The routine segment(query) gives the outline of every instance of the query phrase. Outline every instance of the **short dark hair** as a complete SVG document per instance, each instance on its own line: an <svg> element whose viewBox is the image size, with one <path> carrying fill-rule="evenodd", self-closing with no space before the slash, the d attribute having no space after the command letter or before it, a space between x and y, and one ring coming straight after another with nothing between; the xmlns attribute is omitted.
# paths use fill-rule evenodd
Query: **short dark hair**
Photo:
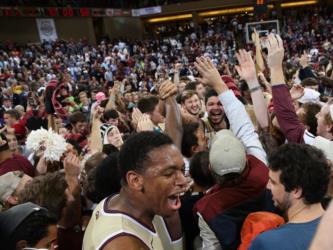
<svg viewBox="0 0 333 250"><path fill-rule="evenodd" d="M181 100L180 98L181 103L183 103L188 99L195 95L199 96L198 95L197 92L194 90L184 90L184 91L181 96Z"/></svg>
<svg viewBox="0 0 333 250"><path fill-rule="evenodd" d="M197 122L193 122L191 123L187 123L183 124L183 133L181 150L183 155L188 158L192 156L192 147L198 145L198 139L196 135L195 134L199 128L200 126L201 125Z"/></svg>
<svg viewBox="0 0 333 250"><path fill-rule="evenodd" d="M106 157L106 155L102 152L97 152L89 157L86 161L84 165L84 169L87 174L91 169L92 169L97 167Z"/></svg>
<svg viewBox="0 0 333 250"><path fill-rule="evenodd" d="M63 173L57 172L52 173L47 173L47 174L35 177L31 182L27 184L23 190L19 194L19 203L31 202L48 209L48 211L58 219L62 216L62 211L66 204L66 198L65 191L68 186Z"/></svg>
<svg viewBox="0 0 333 250"><path fill-rule="evenodd" d="M192 81L192 82L187 83L187 85L186 85L184 90L191 90L195 91L196 89L197 82L196 81Z"/></svg>
<svg viewBox="0 0 333 250"><path fill-rule="evenodd" d="M10 247L5 249L16 249L16 243L21 240L27 241L29 247L35 246L40 240L48 235L48 227L51 225L56 225L57 221L55 217L49 214L47 210L42 209L35 212L30 215L15 229L10 238Z"/></svg>
<svg viewBox="0 0 333 250"><path fill-rule="evenodd" d="M306 78L301 81L301 85L304 87L311 86L318 86L319 84L318 80L314 78L309 77L307 78Z"/></svg>
<svg viewBox="0 0 333 250"><path fill-rule="evenodd" d="M300 119L304 124L309 126L309 132L313 134L314 135L316 135L317 127L317 121L316 114L321 111L321 107L319 104L310 102L302 105L302 107L304 110L304 115L301 116Z"/></svg>
<svg viewBox="0 0 333 250"><path fill-rule="evenodd" d="M107 155L108 155L115 152L119 152L119 149L113 145L111 144L104 144L102 150L103 153Z"/></svg>
<svg viewBox="0 0 333 250"><path fill-rule="evenodd" d="M180 76L180 82L185 82L187 84L191 82L191 80L187 77L189 76L184 75L186 76Z"/></svg>
<svg viewBox="0 0 333 250"><path fill-rule="evenodd" d="M77 151L77 152L79 156L82 152L82 148L79 143L78 140L71 138L67 139L66 140L67 143L72 145L75 150Z"/></svg>
<svg viewBox="0 0 333 250"><path fill-rule="evenodd" d="M149 97L144 97L139 100L138 103L138 109L143 113L153 112L155 108L159 101L159 99L155 96L147 96Z"/></svg>
<svg viewBox="0 0 333 250"><path fill-rule="evenodd" d="M303 189L302 194L305 204L312 204L320 202L324 197L326 193L329 181L330 168L323 152L317 148L304 144L284 144L275 151L269 158L269 168L275 172L281 170L280 181L284 186L286 191L289 192L299 187Z"/></svg>
<svg viewBox="0 0 333 250"><path fill-rule="evenodd" d="M104 114L104 118L106 121L110 119L114 119L119 118L119 115L117 111L113 109L109 109L105 111Z"/></svg>
<svg viewBox="0 0 333 250"><path fill-rule="evenodd" d="M126 180L126 176L127 172L131 170L141 172L145 169L145 163L148 159L148 153L153 150L160 147L173 144L172 140L166 135L162 133L158 132L144 131L146 132L141 132L131 136L126 140L121 149L119 155L119 161L120 173L123 183L127 183Z"/></svg>
<svg viewBox="0 0 333 250"><path fill-rule="evenodd" d="M76 111L70 115L69 118L69 122L74 125L79 122L86 122L87 120L86 121L86 116L80 111Z"/></svg>
<svg viewBox="0 0 333 250"><path fill-rule="evenodd" d="M197 153L192 157L192 158L190 162L190 168L189 172L191 176L196 184L202 187L208 188L214 185L214 179L212 174L210 170L209 169L209 152L207 151L202 151Z"/></svg>
<svg viewBox="0 0 333 250"><path fill-rule="evenodd" d="M205 96L205 104L207 104L207 102L210 97L214 96L218 97L218 94L214 89L210 88L208 89L207 90Z"/></svg>
<svg viewBox="0 0 333 250"><path fill-rule="evenodd" d="M120 174L118 166L118 158L119 152L114 152L109 155L104 159L102 161L98 167L96 168L95 183L95 191L97 202L99 202L106 197L119 192L121 188Z"/></svg>
<svg viewBox="0 0 333 250"><path fill-rule="evenodd" d="M20 118L20 114L17 110L13 109L9 110L4 111L4 114L6 114L10 116L11 117L16 118L14 119L19 120Z"/></svg>

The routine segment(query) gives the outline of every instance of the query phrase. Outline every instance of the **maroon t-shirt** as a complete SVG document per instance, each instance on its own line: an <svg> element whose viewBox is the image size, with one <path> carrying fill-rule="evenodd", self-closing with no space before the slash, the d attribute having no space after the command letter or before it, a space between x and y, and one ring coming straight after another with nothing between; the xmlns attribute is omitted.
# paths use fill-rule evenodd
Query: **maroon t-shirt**
<svg viewBox="0 0 333 250"><path fill-rule="evenodd" d="M32 177L36 176L35 175L35 171L34 168L30 162L24 157L20 155L16 154L13 154L12 158L10 158L1 163L0 164L0 176L8 172L15 171L22 171L26 174Z"/></svg>

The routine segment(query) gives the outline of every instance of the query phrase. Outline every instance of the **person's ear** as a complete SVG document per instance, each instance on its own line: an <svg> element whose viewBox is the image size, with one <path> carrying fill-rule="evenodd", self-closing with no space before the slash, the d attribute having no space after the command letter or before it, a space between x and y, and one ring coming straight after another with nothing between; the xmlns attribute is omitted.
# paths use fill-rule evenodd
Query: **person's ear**
<svg viewBox="0 0 333 250"><path fill-rule="evenodd" d="M134 171L128 171L126 175L126 177L127 183L130 188L135 190L138 191L142 191L143 187L143 179L142 175L141 175Z"/></svg>
<svg viewBox="0 0 333 250"><path fill-rule="evenodd" d="M302 188L298 187L296 188L295 189L291 191L292 196L296 199L301 199L302 197L303 192Z"/></svg>
<svg viewBox="0 0 333 250"><path fill-rule="evenodd" d="M19 240L16 244L16 250L21 250L27 247L28 245L27 246L27 241L25 240Z"/></svg>
<svg viewBox="0 0 333 250"><path fill-rule="evenodd" d="M306 130L309 131L310 131L310 126L309 125L305 125Z"/></svg>
<svg viewBox="0 0 333 250"><path fill-rule="evenodd" d="M202 151L202 147L199 146L199 145L195 145L191 147L192 156L193 155L197 153Z"/></svg>
<svg viewBox="0 0 333 250"><path fill-rule="evenodd" d="M14 206L18 204L18 198L15 196L10 195L7 200L7 202L10 206Z"/></svg>

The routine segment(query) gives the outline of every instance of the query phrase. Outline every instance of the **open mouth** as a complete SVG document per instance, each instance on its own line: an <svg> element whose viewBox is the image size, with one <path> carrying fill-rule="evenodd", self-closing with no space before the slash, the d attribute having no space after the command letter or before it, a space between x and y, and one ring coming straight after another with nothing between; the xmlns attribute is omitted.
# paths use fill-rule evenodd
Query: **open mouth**
<svg viewBox="0 0 333 250"><path fill-rule="evenodd" d="M193 112L198 112L200 109L200 107L193 107L191 108Z"/></svg>
<svg viewBox="0 0 333 250"><path fill-rule="evenodd" d="M210 119L216 121L216 120L220 120L221 118L221 114L210 114Z"/></svg>
<svg viewBox="0 0 333 250"><path fill-rule="evenodd" d="M168 203L169 207L173 210L178 210L181 206L181 204L180 197L185 194L183 193L177 193L179 194L170 195L168 198Z"/></svg>

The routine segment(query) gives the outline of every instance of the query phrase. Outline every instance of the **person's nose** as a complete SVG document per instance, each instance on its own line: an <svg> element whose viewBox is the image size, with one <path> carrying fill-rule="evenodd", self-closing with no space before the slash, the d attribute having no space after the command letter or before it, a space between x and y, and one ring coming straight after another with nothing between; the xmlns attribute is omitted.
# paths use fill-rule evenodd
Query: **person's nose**
<svg viewBox="0 0 333 250"><path fill-rule="evenodd" d="M181 171L179 171L178 175L177 173L176 181L176 185L182 187L186 186L186 185L188 181L183 172Z"/></svg>

